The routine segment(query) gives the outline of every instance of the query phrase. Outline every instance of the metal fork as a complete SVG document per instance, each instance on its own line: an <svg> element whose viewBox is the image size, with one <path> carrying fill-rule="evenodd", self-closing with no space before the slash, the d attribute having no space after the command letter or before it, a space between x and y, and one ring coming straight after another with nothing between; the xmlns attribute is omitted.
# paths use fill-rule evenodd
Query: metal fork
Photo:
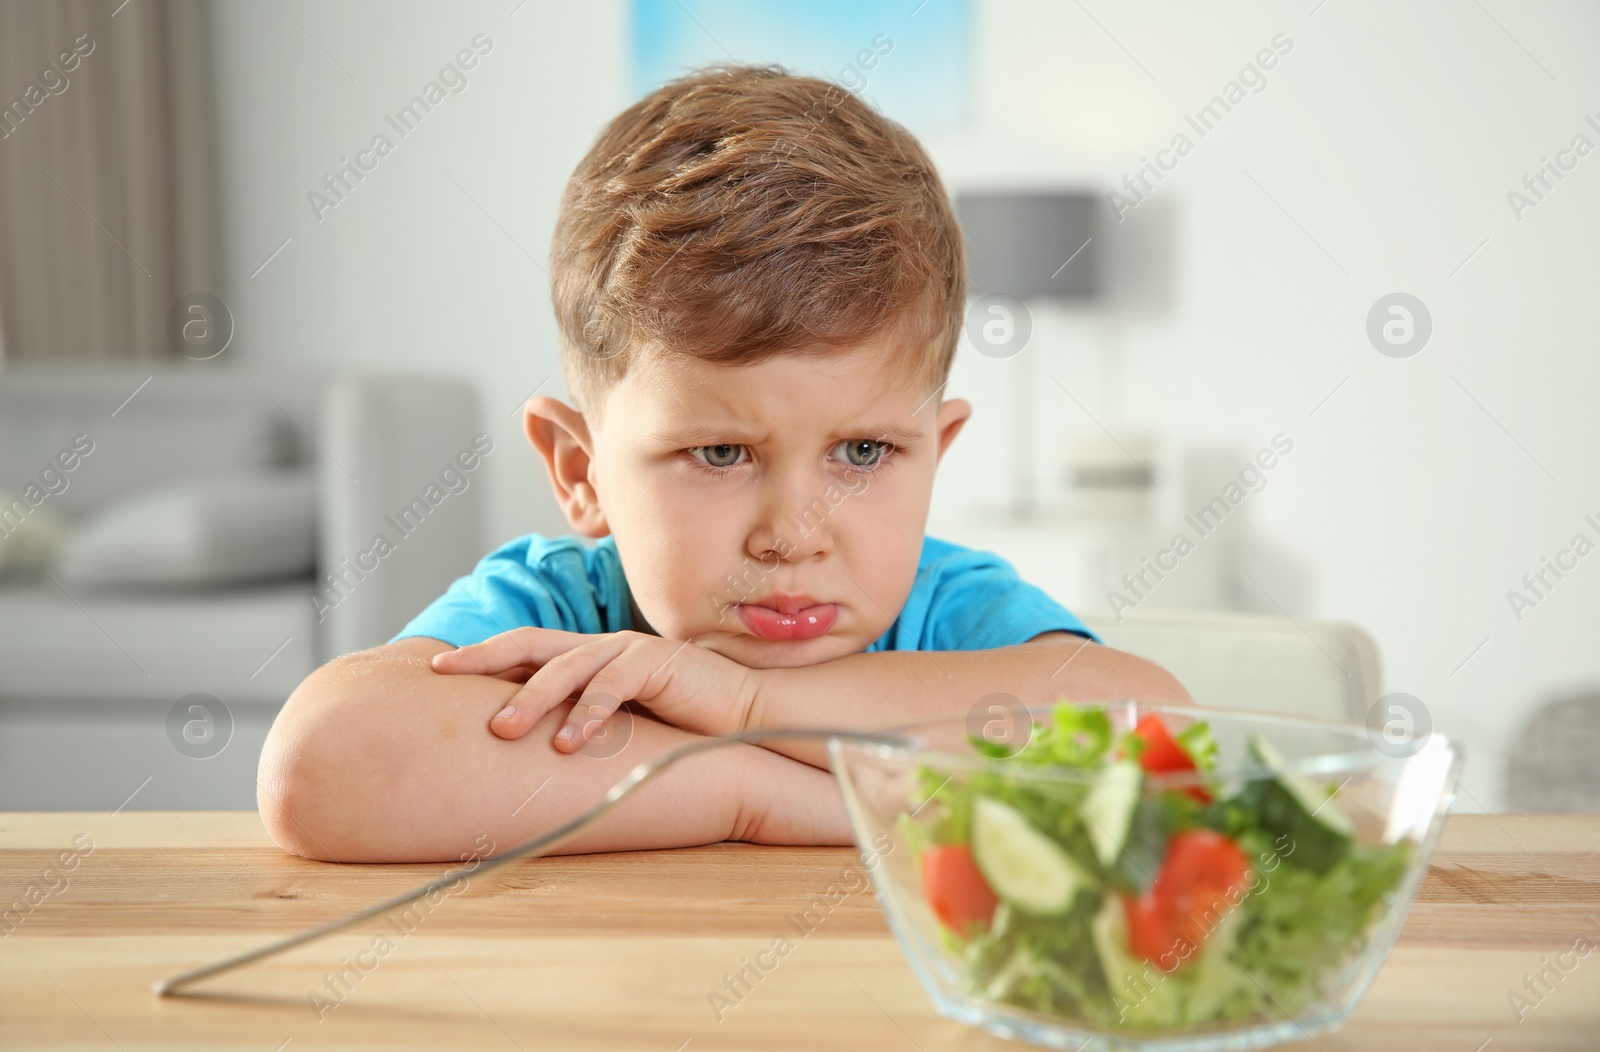
<svg viewBox="0 0 1600 1052"><path fill-rule="evenodd" d="M367 908L247 952L191 970L152 984L155 996L172 996L200 981L324 937L438 891L462 879L538 853L554 845L600 816L647 780L681 759L732 744L767 741L827 739L831 745L834 741L899 748L911 747L911 740L901 734L840 729L810 729L790 728L743 732L691 742L638 765L593 806L559 826L489 860L450 870L435 880Z"/></svg>

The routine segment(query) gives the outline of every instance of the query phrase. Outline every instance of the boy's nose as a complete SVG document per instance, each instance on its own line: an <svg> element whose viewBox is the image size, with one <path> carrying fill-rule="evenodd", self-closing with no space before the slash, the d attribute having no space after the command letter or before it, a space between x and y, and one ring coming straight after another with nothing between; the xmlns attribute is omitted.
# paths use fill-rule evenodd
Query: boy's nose
<svg viewBox="0 0 1600 1052"><path fill-rule="evenodd" d="M787 562L798 562L832 551L833 507L827 499L829 480L810 473L788 472L784 478L769 474L758 513L747 541L750 555L758 560L772 550Z"/></svg>

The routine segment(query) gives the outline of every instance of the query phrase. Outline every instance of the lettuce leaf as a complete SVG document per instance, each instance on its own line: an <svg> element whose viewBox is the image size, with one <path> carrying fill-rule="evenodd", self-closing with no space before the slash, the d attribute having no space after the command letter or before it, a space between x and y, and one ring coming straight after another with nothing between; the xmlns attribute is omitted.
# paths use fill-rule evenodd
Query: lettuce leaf
<svg viewBox="0 0 1600 1052"><path fill-rule="evenodd" d="M1174 736L1175 742L1187 752L1200 771L1210 771L1216 768L1219 751L1208 724L1204 721L1195 721Z"/></svg>

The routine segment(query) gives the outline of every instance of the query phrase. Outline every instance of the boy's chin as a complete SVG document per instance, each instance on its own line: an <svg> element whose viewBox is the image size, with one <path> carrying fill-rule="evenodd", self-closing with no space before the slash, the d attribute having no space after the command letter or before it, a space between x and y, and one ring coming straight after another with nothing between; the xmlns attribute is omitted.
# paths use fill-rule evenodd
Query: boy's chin
<svg viewBox="0 0 1600 1052"><path fill-rule="evenodd" d="M801 641L768 641L750 635L732 636L713 648L748 668L756 669L801 667L818 664L865 650L865 646L858 646L840 637L825 635L814 639Z"/></svg>

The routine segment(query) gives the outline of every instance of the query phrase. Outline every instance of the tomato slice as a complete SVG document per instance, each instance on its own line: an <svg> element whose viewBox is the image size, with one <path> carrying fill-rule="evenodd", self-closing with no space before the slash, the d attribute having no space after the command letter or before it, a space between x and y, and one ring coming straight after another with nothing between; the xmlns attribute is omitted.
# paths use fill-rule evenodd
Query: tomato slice
<svg viewBox="0 0 1600 1052"><path fill-rule="evenodd" d="M1221 892L1245 882L1250 870L1248 857L1235 841L1211 829L1195 829L1175 834L1171 839L1156 882L1157 887L1164 887L1168 897L1175 900L1184 893Z"/></svg>
<svg viewBox="0 0 1600 1052"><path fill-rule="evenodd" d="M1175 917L1166 903L1156 897L1151 889L1136 898L1123 896L1130 951L1168 972L1175 966L1178 955L1178 932L1175 926Z"/></svg>
<svg viewBox="0 0 1600 1052"><path fill-rule="evenodd" d="M1135 727L1134 734L1145 742L1139 758L1140 765L1146 772L1155 773L1194 771L1197 767L1191 756L1176 741L1159 715L1154 713L1144 716ZM1211 803L1213 798L1207 790L1200 786L1189 786L1183 791L1202 805Z"/></svg>
<svg viewBox="0 0 1600 1052"><path fill-rule="evenodd" d="M1234 841L1212 830L1200 829L1177 834L1169 842L1167 854L1157 878L1155 891L1165 900L1175 916L1177 929L1198 947L1233 904L1228 894L1242 895L1250 868L1247 856Z"/></svg>
<svg viewBox="0 0 1600 1052"><path fill-rule="evenodd" d="M1152 885L1141 897L1124 899L1131 950L1169 972L1200 947L1246 889L1251 866L1245 852L1232 840L1215 831L1202 829L1175 834L1169 841L1167 852Z"/></svg>
<svg viewBox="0 0 1600 1052"><path fill-rule="evenodd" d="M967 845L935 845L927 848L922 855L921 868L925 898L935 913L948 928L964 937L975 927L988 930L999 899L977 866Z"/></svg>

